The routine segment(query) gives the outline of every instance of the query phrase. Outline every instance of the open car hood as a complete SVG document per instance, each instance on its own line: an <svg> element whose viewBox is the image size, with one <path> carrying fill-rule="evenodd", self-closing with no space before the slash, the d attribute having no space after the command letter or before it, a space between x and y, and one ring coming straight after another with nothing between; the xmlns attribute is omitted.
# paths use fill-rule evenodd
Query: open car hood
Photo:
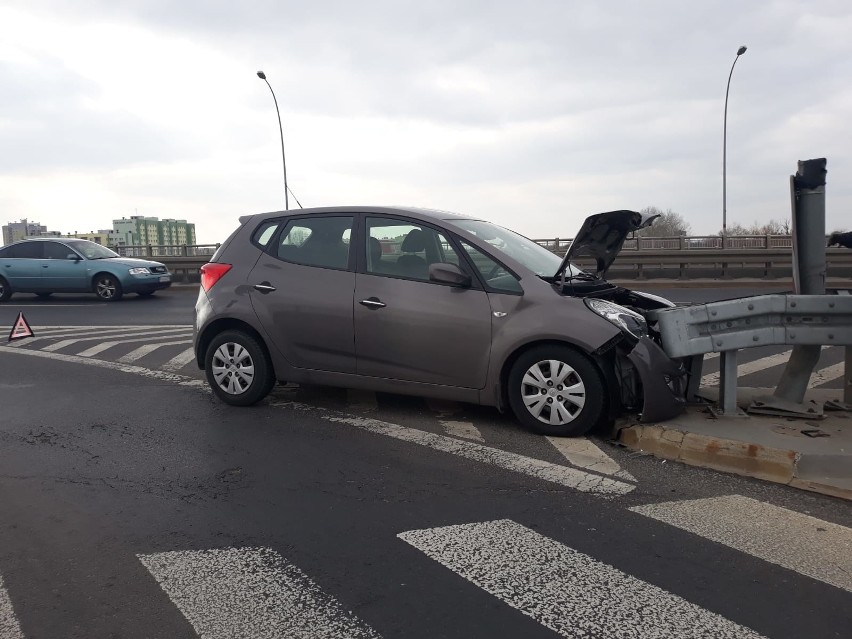
<svg viewBox="0 0 852 639"><path fill-rule="evenodd" d="M592 257L595 261L594 275L602 279L620 251L629 233L649 226L660 214L648 215L628 210L619 210L590 215L584 222L565 255L559 269L555 275L559 279L571 261L580 257Z"/></svg>

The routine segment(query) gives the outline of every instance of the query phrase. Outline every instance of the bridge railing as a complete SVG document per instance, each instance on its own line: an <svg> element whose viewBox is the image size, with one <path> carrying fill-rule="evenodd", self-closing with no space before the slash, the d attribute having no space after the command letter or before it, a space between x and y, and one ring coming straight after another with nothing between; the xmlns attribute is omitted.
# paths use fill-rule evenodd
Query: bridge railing
<svg viewBox="0 0 852 639"><path fill-rule="evenodd" d="M625 242L623 250L689 250L762 249L792 248L792 235L775 235L767 234L763 235L721 236L717 235L705 236L634 237L628 238ZM556 253L566 251L574 238L554 238L552 239L534 239L535 242Z"/></svg>

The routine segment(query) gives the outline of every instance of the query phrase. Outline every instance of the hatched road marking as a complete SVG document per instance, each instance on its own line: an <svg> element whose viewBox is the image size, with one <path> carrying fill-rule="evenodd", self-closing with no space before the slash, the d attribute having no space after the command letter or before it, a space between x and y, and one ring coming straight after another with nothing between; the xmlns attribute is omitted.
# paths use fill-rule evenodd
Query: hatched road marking
<svg viewBox="0 0 852 639"><path fill-rule="evenodd" d="M3 581L2 575L0 575L0 636L3 639L25 639L17 618L12 607L12 603Z"/></svg>
<svg viewBox="0 0 852 639"><path fill-rule="evenodd" d="M269 639L285 637L298 637L306 639L337 639L380 638L379 634L347 610L335 599L324 592L300 569L269 548L230 548L219 550L168 552L137 556L199 635L207 639Z"/></svg>
<svg viewBox="0 0 852 639"><path fill-rule="evenodd" d="M149 343L139 347L119 358L115 361L122 363L131 363L140 359L160 348L160 347L187 344L191 343L191 340L180 340L178 341L156 343Z"/></svg>
<svg viewBox="0 0 852 639"><path fill-rule="evenodd" d="M549 436L545 438L574 466L607 475L615 476L633 482L637 481L631 474L624 470L611 458L604 453L597 445L587 438L583 437L570 438Z"/></svg>
<svg viewBox="0 0 852 639"><path fill-rule="evenodd" d="M794 571L809 577L852 592L852 529L742 496L732 495L705 499L660 503L634 507L630 510Z"/></svg>
<svg viewBox="0 0 852 639"><path fill-rule="evenodd" d="M631 636L680 639L684 637L714 639L757 638L761 635L704 609L658 587L638 579L507 519L494 521L409 531L399 534L399 538L495 597L564 637L574 638Z"/></svg>

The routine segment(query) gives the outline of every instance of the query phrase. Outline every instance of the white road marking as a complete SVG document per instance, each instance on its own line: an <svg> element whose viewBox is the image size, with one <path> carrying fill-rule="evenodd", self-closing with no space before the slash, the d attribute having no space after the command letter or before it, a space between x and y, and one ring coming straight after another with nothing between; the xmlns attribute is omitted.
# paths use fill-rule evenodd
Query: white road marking
<svg viewBox="0 0 852 639"><path fill-rule="evenodd" d="M710 639L759 638L757 633L659 588L509 520L494 521L403 532L398 537L485 591L562 636L574 638L603 637L706 638Z"/></svg>
<svg viewBox="0 0 852 639"><path fill-rule="evenodd" d="M63 331L52 333L48 333L44 332L39 329L33 328L35 336L24 341L14 343L9 345L11 347L19 347L25 345L30 345L38 341L53 339L94 335L99 336L105 336L115 334L120 334L128 330L137 330L126 327L92 327L82 331L72 331L74 332Z"/></svg>
<svg viewBox="0 0 852 639"><path fill-rule="evenodd" d="M195 359L194 347L190 347L171 359L161 366L162 369L168 371L177 371Z"/></svg>
<svg viewBox="0 0 852 639"><path fill-rule="evenodd" d="M376 394L373 392L356 389L347 389L346 391L348 408L360 412L365 411L369 412L377 410L378 406Z"/></svg>
<svg viewBox="0 0 852 639"><path fill-rule="evenodd" d="M852 592L852 529L742 496L732 495L703 499L660 503L634 507L629 510L666 523L812 578Z"/></svg>
<svg viewBox="0 0 852 639"><path fill-rule="evenodd" d="M326 593L296 566L270 548L231 548L219 550L195 551L179 551L137 556L201 637L208 639L268 639L290 637L313 639L380 638L379 634Z"/></svg>
<svg viewBox="0 0 852 639"><path fill-rule="evenodd" d="M0 638L5 639L25 639L17 618L14 612L11 600L5 587L2 575L0 575Z"/></svg>
<svg viewBox="0 0 852 639"><path fill-rule="evenodd" d="M176 337L181 333L187 331L186 327L181 328L150 330L140 330L126 331L121 333L108 335L101 334L96 336L78 337L71 339L66 339L46 346L41 349L46 352L53 352L80 342L89 341L101 340L107 337L137 338L144 337L152 339L159 337L165 338ZM132 341L143 341L138 338Z"/></svg>
<svg viewBox="0 0 852 639"><path fill-rule="evenodd" d="M336 423L348 424L367 431L423 446L540 479L583 492L605 497L621 496L635 489L634 485L599 475L589 473L567 466L559 465L476 443L445 436L374 419L340 414L325 409L296 402L279 401L269 403L273 406L313 412L318 417Z"/></svg>
<svg viewBox="0 0 852 639"><path fill-rule="evenodd" d="M79 356L84 357L92 357L117 345L133 343L143 341L149 341L153 337L148 336L143 337L119 340L113 340L100 343L76 354ZM158 337L168 337L172 338L181 337L187 337L191 338L191 334L185 336L181 333L175 333L174 335L160 336ZM178 343L184 344L191 343L191 339L185 339L180 342L168 342L173 344Z"/></svg>
<svg viewBox="0 0 852 639"><path fill-rule="evenodd" d="M480 442L486 441L481 433L472 422L464 420L451 419L452 416L463 412L463 406L457 402L431 399L427 401L427 406L432 410L438 413L438 421L441 425L446 433L453 436Z"/></svg>
<svg viewBox="0 0 852 639"><path fill-rule="evenodd" d="M613 459L608 456L592 441L584 437L575 437L571 438L561 437L548 437L547 440L572 464L581 468L608 475L616 476L623 479L635 482L637 481L631 474L621 468Z"/></svg>
<svg viewBox="0 0 852 639"><path fill-rule="evenodd" d="M738 378L776 366L786 364L791 354L792 350L788 350L781 353L765 357L739 364L737 368L737 376ZM707 374L702 377L700 385L705 386L713 386L719 384L721 372L716 372ZM830 348L827 346L822 346L823 350Z"/></svg>
<svg viewBox="0 0 852 639"><path fill-rule="evenodd" d="M160 348L166 346L182 345L191 343L191 340L181 340L176 341L157 343L150 343L139 347L121 357L117 358L116 362L127 363L131 363L140 359Z"/></svg>
<svg viewBox="0 0 852 639"><path fill-rule="evenodd" d="M843 377L845 370L845 366L843 362L832 365L816 371L812 375L808 387L813 388L832 381L839 378Z"/></svg>

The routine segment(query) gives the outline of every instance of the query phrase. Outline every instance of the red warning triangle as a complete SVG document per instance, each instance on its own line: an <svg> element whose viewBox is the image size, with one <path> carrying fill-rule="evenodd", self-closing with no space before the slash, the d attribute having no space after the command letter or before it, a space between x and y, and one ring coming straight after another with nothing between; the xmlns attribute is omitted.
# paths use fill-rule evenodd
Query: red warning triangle
<svg viewBox="0 0 852 639"><path fill-rule="evenodd" d="M15 340L34 336L34 333L21 312L20 311L18 317L10 333L8 340L10 342Z"/></svg>

